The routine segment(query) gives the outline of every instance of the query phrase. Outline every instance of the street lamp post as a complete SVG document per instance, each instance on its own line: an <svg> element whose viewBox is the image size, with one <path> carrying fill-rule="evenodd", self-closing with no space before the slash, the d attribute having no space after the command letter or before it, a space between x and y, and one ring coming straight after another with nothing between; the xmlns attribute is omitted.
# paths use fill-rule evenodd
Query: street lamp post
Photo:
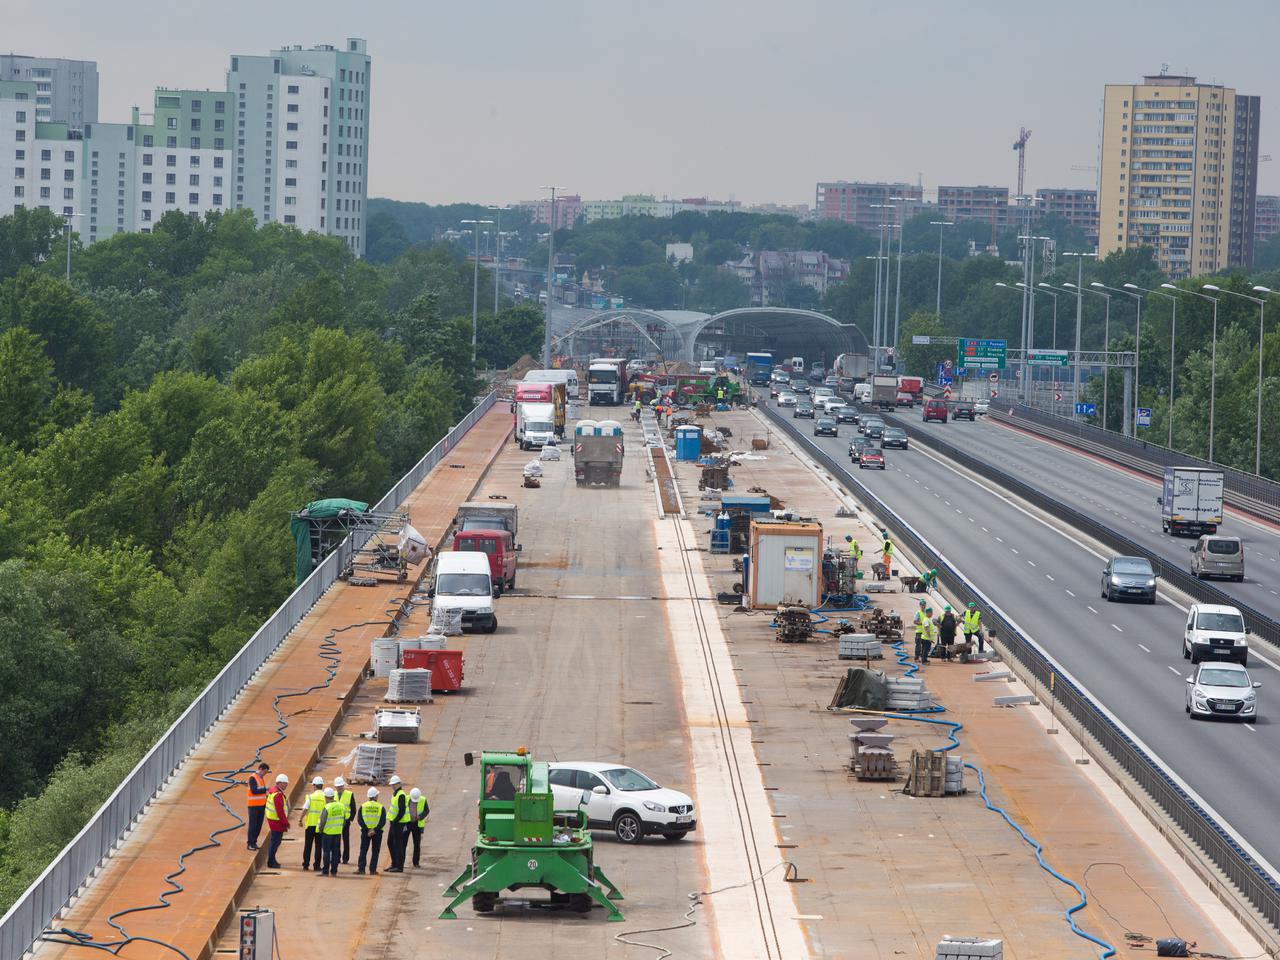
<svg viewBox="0 0 1280 960"><path fill-rule="evenodd" d="M500 210L495 213L495 244L494 267L494 312L495 318L499 311L499 304L500 264L502 237L500 222Z"/></svg>
<svg viewBox="0 0 1280 960"><path fill-rule="evenodd" d="M1135 341L1135 361L1133 399L1133 410L1126 410L1125 417L1132 417L1133 429L1133 437L1137 436L1138 423L1137 412L1141 402L1140 393L1140 342L1142 294L1134 291L1140 289L1131 284L1125 284L1124 289L1110 287L1095 281L1090 285L1134 298L1136 306Z"/></svg>
<svg viewBox="0 0 1280 960"><path fill-rule="evenodd" d="M1058 293L1054 292L1050 284L1041 281L1037 286L1043 288L1043 292L1052 297L1054 302L1052 325L1052 348L1056 350L1056 336Z"/></svg>
<svg viewBox="0 0 1280 960"><path fill-rule="evenodd" d="M1172 295L1163 293L1157 290L1149 290L1126 282L1125 287L1137 290L1148 295L1159 296L1168 299L1172 302L1172 318L1170 348L1168 434L1167 445L1171 450L1173 446L1172 441L1173 407L1175 382L1174 377L1176 338L1176 319L1177 297ZM1162 284L1162 287L1173 286L1168 284Z"/></svg>
<svg viewBox="0 0 1280 960"><path fill-rule="evenodd" d="M938 262L937 267L937 286L935 311L940 319L941 314L941 296L942 274L942 264L943 228L947 226L953 226L955 222L939 221L930 221L930 225L934 225L939 226Z"/></svg>
<svg viewBox="0 0 1280 960"><path fill-rule="evenodd" d="M1214 462L1215 424L1216 383L1216 351L1218 308L1218 298L1196 291L1181 288L1169 283L1162 283L1162 287L1173 291L1198 297L1213 304L1211 351L1211 364L1209 426L1209 438L1208 457L1209 461Z"/></svg>
<svg viewBox="0 0 1280 960"><path fill-rule="evenodd" d="M1064 281L1064 287L1075 289L1078 293L1087 292L1102 296L1105 300L1103 362L1104 381L1103 390L1103 414L1102 421L1103 429L1107 428L1108 420L1109 370L1110 364L1109 357L1110 349L1109 328L1110 306L1112 295L1096 289L1086 288Z"/></svg>
<svg viewBox="0 0 1280 960"><path fill-rule="evenodd" d="M559 187L544 185L541 189L550 191L550 202L548 222L549 231L548 236L548 264L545 287L546 293L546 304L544 324L543 366L548 369L551 363L550 352L552 317L552 294L554 271L554 237L556 216L555 203L555 194Z"/></svg>
<svg viewBox="0 0 1280 960"><path fill-rule="evenodd" d="M878 340L881 356L877 358L876 369L879 370L883 363L882 356L889 337L888 322L888 308L889 262L892 250L890 230L896 225L889 223L889 213L883 213L880 224L881 238L880 254L884 260L884 279L882 284L878 284L882 294L878 301L880 305L877 310L876 327L879 331ZM897 204L888 203L884 204L870 204L872 208L888 211L897 209ZM900 289L900 267L901 249L899 249L899 291ZM881 266L877 262L877 279L879 280ZM883 320L880 315L881 308L883 312Z"/></svg>
<svg viewBox="0 0 1280 960"><path fill-rule="evenodd" d="M71 223L72 218L83 218L85 214L65 213L62 215L65 221L67 237L66 268L66 280L69 285L71 281L72 234Z"/></svg>
<svg viewBox="0 0 1280 960"><path fill-rule="evenodd" d="M1256 411L1255 446L1255 473L1260 475L1261 453L1261 428L1263 372L1263 339L1265 315L1265 299L1242 294L1205 283L1201 288L1251 301L1260 307L1258 348L1259 354ZM1272 292L1268 287L1254 286L1254 290L1268 294Z"/></svg>
<svg viewBox="0 0 1280 960"><path fill-rule="evenodd" d="M467 219L460 223L471 225L474 237L473 299L472 322L472 362L474 367L477 356L478 303L478 288L479 248L480 226L487 224L491 225L495 221L489 220Z"/></svg>
<svg viewBox="0 0 1280 960"><path fill-rule="evenodd" d="M1075 346L1075 359L1073 375L1073 419L1079 417L1075 410L1075 405L1079 403L1081 372L1080 354L1081 350L1082 322L1082 305L1083 301L1082 280L1083 260L1088 257L1097 258L1098 253L1072 252L1064 252L1064 256L1077 258L1078 270L1078 275L1075 287L1077 300Z"/></svg>

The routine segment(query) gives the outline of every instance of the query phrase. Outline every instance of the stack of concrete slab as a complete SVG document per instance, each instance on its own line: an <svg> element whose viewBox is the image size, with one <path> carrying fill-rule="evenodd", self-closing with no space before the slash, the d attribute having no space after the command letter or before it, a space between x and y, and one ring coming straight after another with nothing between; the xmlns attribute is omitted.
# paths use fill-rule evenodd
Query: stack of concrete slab
<svg viewBox="0 0 1280 960"><path fill-rule="evenodd" d="M421 715L417 709L391 709L383 708L375 711L374 732L376 739L381 742L406 743L418 742L421 723Z"/></svg>
<svg viewBox="0 0 1280 960"><path fill-rule="evenodd" d="M838 636L838 659L883 659L883 654L880 642L874 634L864 633L849 633Z"/></svg>
<svg viewBox="0 0 1280 960"><path fill-rule="evenodd" d="M416 668L414 669L397 669L390 672L388 680L388 689L385 699L390 702L408 702L419 703L432 701L431 670Z"/></svg>
<svg viewBox="0 0 1280 960"><path fill-rule="evenodd" d="M396 770L396 747L392 745L370 744L359 744L356 749L351 778L354 782L365 783L385 783Z"/></svg>
<svg viewBox="0 0 1280 960"><path fill-rule="evenodd" d="M859 780L891 781L897 779L898 772L896 759L891 747L895 735L872 730L862 730L850 736L852 754L850 768Z"/></svg>
<svg viewBox="0 0 1280 960"><path fill-rule="evenodd" d="M895 678L891 677L885 679L889 689L889 698L887 706L889 710L917 710L926 709L933 706L931 695L926 688L924 680L917 678Z"/></svg>
<svg viewBox="0 0 1280 960"><path fill-rule="evenodd" d="M949 795L958 795L966 793L964 774L964 763L962 758L948 753L946 759L946 767L944 785L945 793Z"/></svg>
<svg viewBox="0 0 1280 960"><path fill-rule="evenodd" d="M934 960L1003 960L1003 940L946 936L937 946Z"/></svg>

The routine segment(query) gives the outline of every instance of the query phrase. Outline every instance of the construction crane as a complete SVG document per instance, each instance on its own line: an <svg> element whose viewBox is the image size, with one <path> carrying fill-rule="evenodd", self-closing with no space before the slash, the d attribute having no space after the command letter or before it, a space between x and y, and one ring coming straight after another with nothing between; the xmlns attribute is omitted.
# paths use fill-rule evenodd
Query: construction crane
<svg viewBox="0 0 1280 960"><path fill-rule="evenodd" d="M1018 161L1017 194L1020 197L1024 195L1025 151L1026 144L1031 135L1031 131L1023 127L1020 131L1019 137L1012 147L1019 154Z"/></svg>

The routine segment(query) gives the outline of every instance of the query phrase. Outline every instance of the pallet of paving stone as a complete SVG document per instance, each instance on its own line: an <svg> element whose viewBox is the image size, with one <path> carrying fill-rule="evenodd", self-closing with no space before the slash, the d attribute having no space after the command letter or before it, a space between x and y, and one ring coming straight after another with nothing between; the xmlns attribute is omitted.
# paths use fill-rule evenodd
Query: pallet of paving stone
<svg viewBox="0 0 1280 960"><path fill-rule="evenodd" d="M1003 940L994 939L946 936L936 945L935 960L1003 960Z"/></svg>
<svg viewBox="0 0 1280 960"><path fill-rule="evenodd" d="M913 750L908 771L907 782L903 792L916 797L943 797L945 793L946 771L946 755L937 751L927 751Z"/></svg>
<svg viewBox="0 0 1280 960"><path fill-rule="evenodd" d="M892 750L881 747L859 747L855 753L850 767L857 780L864 781L895 781L899 778L897 762Z"/></svg>
<svg viewBox="0 0 1280 960"><path fill-rule="evenodd" d="M356 749L351 775L348 779L353 783L370 784L378 784L385 783L395 771L397 766L397 749L395 745L372 744L359 744Z"/></svg>
<svg viewBox="0 0 1280 960"><path fill-rule="evenodd" d="M946 759L944 789L945 795L964 795L967 791L965 784L963 759L947 752Z"/></svg>
<svg viewBox="0 0 1280 960"><path fill-rule="evenodd" d="M838 636L838 659L883 659L883 651L879 640L874 634L866 633L848 633Z"/></svg>
<svg viewBox="0 0 1280 960"><path fill-rule="evenodd" d="M374 736L380 743L414 743L418 741L421 724L421 712L416 708L409 709L399 708L380 708L375 711L374 720Z"/></svg>
<svg viewBox="0 0 1280 960"><path fill-rule="evenodd" d="M388 689L384 698L387 702L404 703L432 703L431 670L422 668L391 670L388 677Z"/></svg>

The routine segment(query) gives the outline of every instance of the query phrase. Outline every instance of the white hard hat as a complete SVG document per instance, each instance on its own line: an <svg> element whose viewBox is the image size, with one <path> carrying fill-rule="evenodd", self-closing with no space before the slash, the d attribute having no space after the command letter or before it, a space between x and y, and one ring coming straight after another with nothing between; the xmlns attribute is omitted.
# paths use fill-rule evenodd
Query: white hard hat
<svg viewBox="0 0 1280 960"><path fill-rule="evenodd" d="M278 784L286 784L290 781L287 775L282 773L276 776L275 781Z"/></svg>
<svg viewBox="0 0 1280 960"><path fill-rule="evenodd" d="M335 778L334 782L334 786L338 788L346 787L346 781L340 776Z"/></svg>
<svg viewBox="0 0 1280 960"><path fill-rule="evenodd" d="M324 789L324 797L328 799L332 799L335 795L333 787L328 787Z"/></svg>
<svg viewBox="0 0 1280 960"><path fill-rule="evenodd" d="M324 782L322 777L317 776L313 779L312 784L318 787L322 787Z"/></svg>
<svg viewBox="0 0 1280 960"><path fill-rule="evenodd" d="M390 779L389 783L394 786L402 783L401 778L397 775L393 775Z"/></svg>
<svg viewBox="0 0 1280 960"><path fill-rule="evenodd" d="M367 792L367 797L370 799L374 799L379 796L379 792L376 787L370 787Z"/></svg>
<svg viewBox="0 0 1280 960"><path fill-rule="evenodd" d="M410 799L415 801L421 798L421 791L417 788L413 788L409 793Z"/></svg>

